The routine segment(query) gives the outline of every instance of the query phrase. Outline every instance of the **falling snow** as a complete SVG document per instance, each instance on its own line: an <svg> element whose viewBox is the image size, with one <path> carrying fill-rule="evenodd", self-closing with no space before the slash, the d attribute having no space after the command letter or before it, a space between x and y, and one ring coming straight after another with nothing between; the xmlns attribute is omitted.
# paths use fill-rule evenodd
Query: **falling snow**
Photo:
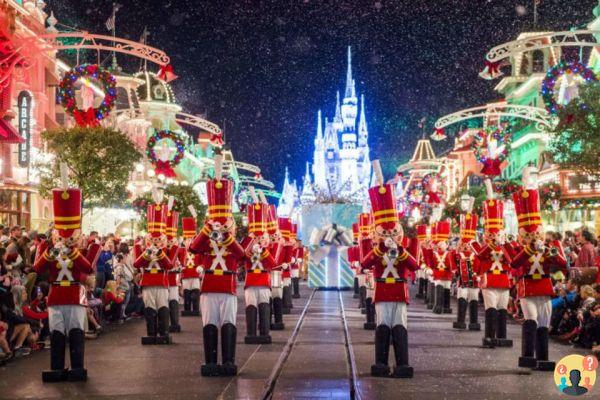
<svg viewBox="0 0 600 400"><path fill-rule="evenodd" d="M478 78L485 53L493 46L515 39L520 32L532 30L533 1L479 0L375 1L371 2L306 0L293 2L265 1L179 0L175 1L126 0L117 15L117 35L137 41L146 25L150 32L149 43L168 52L179 78L173 85L178 100L188 112L202 114L225 128L226 138L238 159L260 165L264 176L278 183L283 181L284 166L289 165L292 176L302 177L305 162L312 153L316 110L324 104L330 104L323 114L332 115L336 90L343 89L346 45L353 46L355 72L361 79L356 90L366 95L372 158L381 158L388 173L409 157L420 134L417 121L425 116L428 128L441 115L498 99L492 83ZM104 23L110 14L112 1L91 1L47 0L48 7L63 25L106 34ZM539 6L538 31L563 30L589 22L597 0L569 1L543 0ZM139 68L139 61L122 56L119 60L125 70L133 72ZM451 140L438 145L437 151L449 147Z"/></svg>

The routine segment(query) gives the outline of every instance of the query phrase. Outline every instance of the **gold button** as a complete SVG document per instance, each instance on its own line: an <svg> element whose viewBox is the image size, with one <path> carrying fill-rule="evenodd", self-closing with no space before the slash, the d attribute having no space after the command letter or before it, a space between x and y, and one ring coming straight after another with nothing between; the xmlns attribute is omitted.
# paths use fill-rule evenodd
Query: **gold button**
<svg viewBox="0 0 600 400"><path fill-rule="evenodd" d="M67 191L63 191L61 195L61 198L64 200L68 200L70 197L69 193Z"/></svg>

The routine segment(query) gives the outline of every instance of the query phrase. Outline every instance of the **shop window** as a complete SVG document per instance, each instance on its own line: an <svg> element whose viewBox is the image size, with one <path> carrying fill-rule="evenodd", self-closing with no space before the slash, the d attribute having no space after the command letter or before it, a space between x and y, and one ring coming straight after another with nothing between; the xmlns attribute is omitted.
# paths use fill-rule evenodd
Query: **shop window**
<svg viewBox="0 0 600 400"><path fill-rule="evenodd" d="M532 54L533 61L532 64L532 72L535 73L545 72L544 60L545 56L543 51L541 50L535 50Z"/></svg>

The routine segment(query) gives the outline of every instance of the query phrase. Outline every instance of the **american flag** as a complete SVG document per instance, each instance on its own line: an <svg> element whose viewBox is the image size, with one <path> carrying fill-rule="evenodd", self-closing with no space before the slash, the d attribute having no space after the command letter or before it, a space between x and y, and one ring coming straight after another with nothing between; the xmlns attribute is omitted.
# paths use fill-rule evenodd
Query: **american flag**
<svg viewBox="0 0 600 400"><path fill-rule="evenodd" d="M105 23L107 30L112 31L115 29L116 13L122 6L122 5L117 3L113 3L113 10L112 14L107 20Z"/></svg>

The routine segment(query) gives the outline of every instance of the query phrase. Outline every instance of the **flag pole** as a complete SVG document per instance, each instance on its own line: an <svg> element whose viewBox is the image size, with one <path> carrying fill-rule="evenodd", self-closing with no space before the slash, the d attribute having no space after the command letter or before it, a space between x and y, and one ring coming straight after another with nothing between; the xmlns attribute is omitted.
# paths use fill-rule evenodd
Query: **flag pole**
<svg viewBox="0 0 600 400"><path fill-rule="evenodd" d="M116 35L116 4L117 3L113 2L112 17L113 22L112 27L112 33L113 39L117 36ZM112 55L112 69L116 71L117 65L116 53L113 49ZM112 43L113 48L115 47L115 41L113 40Z"/></svg>
<svg viewBox="0 0 600 400"><path fill-rule="evenodd" d="M538 15L538 6L539 0L533 0L534 4L533 13L534 20L533 21L533 29L535 30L537 29Z"/></svg>

